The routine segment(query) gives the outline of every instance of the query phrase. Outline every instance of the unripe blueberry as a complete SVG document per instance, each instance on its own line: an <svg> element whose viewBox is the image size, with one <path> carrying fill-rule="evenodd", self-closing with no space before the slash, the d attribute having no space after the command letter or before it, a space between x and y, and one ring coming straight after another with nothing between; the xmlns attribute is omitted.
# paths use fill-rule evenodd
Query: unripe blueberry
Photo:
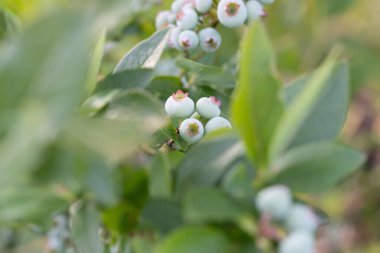
<svg viewBox="0 0 380 253"><path fill-rule="evenodd" d="M294 232L290 234L284 239L280 242L279 249L279 253L313 253L314 251L314 244L315 242L313 237L311 233L299 231L298 232Z"/></svg>
<svg viewBox="0 0 380 253"><path fill-rule="evenodd" d="M192 99L188 97L188 93L185 93L180 90L178 90L178 91L168 98L165 104L165 110L167 114L171 117L180 118L185 118L189 116L193 113L194 109L194 103Z"/></svg>
<svg viewBox="0 0 380 253"><path fill-rule="evenodd" d="M199 114L204 118L208 119L212 118L217 117L220 115L220 111L219 107L221 106L221 101L215 97L213 96L211 97L203 97L198 100L196 104L196 109Z"/></svg>
<svg viewBox="0 0 380 253"><path fill-rule="evenodd" d="M207 123L205 127L206 133L210 133L219 129L230 128L232 128L231 123L226 119L222 117L215 117L211 119L207 122Z"/></svg>
<svg viewBox="0 0 380 253"><path fill-rule="evenodd" d="M307 206L302 204L296 204L294 205L293 205L289 212L285 221L285 223L287 227L290 231L304 231L314 233L317 228L319 224L319 218L310 207Z"/></svg>
<svg viewBox="0 0 380 253"><path fill-rule="evenodd" d="M263 17L267 16L267 14L264 8L261 3L256 0L251 0L246 3L246 5L248 13L248 20L251 22L259 19Z"/></svg>
<svg viewBox="0 0 380 253"><path fill-rule="evenodd" d="M214 0L195 0L195 7L197 11L201 13L205 13L209 11L212 5L213 1Z"/></svg>
<svg viewBox="0 0 380 253"><path fill-rule="evenodd" d="M193 49L197 47L199 43L199 39L197 34L194 31L188 30L181 32L179 36L179 44L181 47L182 48L186 50Z"/></svg>
<svg viewBox="0 0 380 253"><path fill-rule="evenodd" d="M213 52L217 50L220 47L222 40L221 36L217 30L209 27L204 29L199 32L200 45L203 51L208 52Z"/></svg>
<svg viewBox="0 0 380 253"><path fill-rule="evenodd" d="M157 30L163 29L169 26L169 18L171 14L171 12L169 11L162 11L158 13L156 17L155 24Z"/></svg>
<svg viewBox="0 0 380 253"><path fill-rule="evenodd" d="M217 12L218 19L220 23L227 27L238 27L243 25L247 18L247 9L243 1L241 0L221 0L218 5Z"/></svg>
<svg viewBox="0 0 380 253"><path fill-rule="evenodd" d="M198 15L195 10L194 10L191 8L182 8L177 14L176 18L177 20L177 26L184 30L187 30L195 28L197 24L198 20Z"/></svg>
<svg viewBox="0 0 380 253"><path fill-rule="evenodd" d="M169 37L168 42L169 47L174 48L180 51L181 47L179 43L179 36L181 32L181 29L177 27L170 29L170 33Z"/></svg>
<svg viewBox="0 0 380 253"><path fill-rule="evenodd" d="M271 4L275 1L273 0L260 0L261 3L266 4Z"/></svg>
<svg viewBox="0 0 380 253"><path fill-rule="evenodd" d="M204 133L204 129L202 124L199 120L189 118L191 119L187 119L182 122L179 128L180 135L189 145L198 141L203 137Z"/></svg>
<svg viewBox="0 0 380 253"><path fill-rule="evenodd" d="M292 203L292 198L290 190L286 186L280 185L275 185L266 188L260 191L256 196L255 200L257 209L263 214L269 215L273 218L279 220L284 219L290 210Z"/></svg>
<svg viewBox="0 0 380 253"><path fill-rule="evenodd" d="M172 2L171 6L171 10L173 13L177 13L182 9L184 2L184 0L176 0Z"/></svg>

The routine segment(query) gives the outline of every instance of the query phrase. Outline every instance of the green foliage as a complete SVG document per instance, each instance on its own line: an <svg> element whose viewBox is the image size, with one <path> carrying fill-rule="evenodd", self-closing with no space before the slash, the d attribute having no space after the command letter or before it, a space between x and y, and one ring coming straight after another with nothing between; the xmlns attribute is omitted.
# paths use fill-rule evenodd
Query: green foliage
<svg viewBox="0 0 380 253"><path fill-rule="evenodd" d="M199 55L195 52L188 52L174 60L171 51L164 52L169 30L159 31L135 46L116 65L113 53L118 50L125 50L123 39L135 41L150 34L152 20L144 20L143 15L131 16L136 10L144 12L145 1L127 1L131 8L122 27L98 27L108 17L101 11L106 2L95 1L96 11L89 10L83 13L86 3L78 3L65 10L58 10L21 31L10 40L3 40L0 56L0 225L22 234L29 225L37 229L33 239L47 238L53 215L64 213L68 214L70 225L67 248L62 253L113 252L117 246L120 252L145 253L262 252L261 245L254 244L261 239L257 229L258 216L253 202L259 186L280 183L288 186L296 193L325 192L354 172L364 161L364 154L340 144L336 141L345 121L349 100L349 73L348 64L339 60L339 55L334 53L315 71L299 78L284 87L276 70L275 52L263 24L257 21L248 28L239 52L235 52L237 33L233 34L215 55ZM232 116L234 129L206 135L201 142L189 146L178 134L177 129L180 119L169 122L163 111L165 100L178 89L194 94L194 98L215 95L223 99L222 116ZM160 58L166 58L179 69L179 77L170 71L162 75L158 69L165 64ZM4 11L2 29L8 33L11 22L18 23ZM116 41L119 47L110 53L106 49ZM115 66L113 73L104 73L107 65ZM116 39L111 34L121 34ZM230 32L223 27L223 34Z"/></svg>

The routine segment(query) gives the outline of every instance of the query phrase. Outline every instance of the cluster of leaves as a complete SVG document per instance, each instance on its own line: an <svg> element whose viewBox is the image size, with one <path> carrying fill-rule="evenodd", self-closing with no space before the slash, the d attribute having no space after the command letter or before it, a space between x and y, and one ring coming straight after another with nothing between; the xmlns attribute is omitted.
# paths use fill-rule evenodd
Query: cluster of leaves
<svg viewBox="0 0 380 253"><path fill-rule="evenodd" d="M112 251L141 253L204 252L260 252L264 250L256 227L257 215L254 206L255 191L262 186L274 183L286 184L297 193L326 191L349 174L363 162L363 155L357 151L339 144L336 139L344 123L349 100L348 63L338 61L335 52L314 72L299 78L284 88L276 75L274 54L262 23L257 23L248 29L241 47L238 82L232 73L219 66L213 66L182 58L176 59L176 65L184 71L191 81L189 90L196 98L216 93L223 101L225 112L230 114L236 131L221 132L210 136L190 148L176 135L175 122L169 122L163 112L163 104L168 95L184 85L179 77L157 75L155 70L166 45L168 30L160 31L128 52L112 73L96 84L97 76L101 63L105 37L103 33L97 43L93 43L94 13L81 14L78 10L58 12L40 21L17 36L1 49L0 56L0 225L13 233L26 230L32 233L25 240L47 234L54 214L67 213L70 223L67 252L100 253ZM171 139L187 152L173 151L165 148L167 139ZM13 248L15 236L6 237L5 247Z"/></svg>

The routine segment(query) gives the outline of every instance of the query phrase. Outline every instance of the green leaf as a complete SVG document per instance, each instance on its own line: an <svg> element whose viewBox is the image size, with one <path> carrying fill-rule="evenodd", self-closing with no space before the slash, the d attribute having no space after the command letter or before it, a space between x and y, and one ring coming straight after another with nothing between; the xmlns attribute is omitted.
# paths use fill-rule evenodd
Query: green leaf
<svg viewBox="0 0 380 253"><path fill-rule="evenodd" d="M241 217L248 213L249 213L249 209L234 200L226 194L217 189L213 188L199 187L201 188L194 188L186 193L183 199L184 217L187 221L192 222L230 222L237 221Z"/></svg>
<svg viewBox="0 0 380 253"><path fill-rule="evenodd" d="M254 178L254 173L253 169L250 169L248 164L244 162L240 162L230 169L223 178L222 182L222 186L225 191L235 198L243 200L249 200L253 199L254 191L252 185Z"/></svg>
<svg viewBox="0 0 380 253"><path fill-rule="evenodd" d="M88 59L91 24L88 19L89 15L79 15L75 12L66 12L60 11L38 22L12 41L12 46L0 52L0 119L0 136L4 137L0 143L0 169L1 179L9 184L27 176L25 172L32 169L40 160L46 146L53 141L56 134L73 111L80 104L84 94L84 84L88 76Z"/></svg>
<svg viewBox="0 0 380 253"><path fill-rule="evenodd" d="M218 88L231 88L235 87L236 81L233 75L226 72L226 71L219 67L214 66L206 65L196 62L190 60L188 59L180 58L176 60L177 67L178 66L185 69L191 72L195 75L193 82L197 86L204 85L210 86Z"/></svg>
<svg viewBox="0 0 380 253"><path fill-rule="evenodd" d="M178 77L168 76L158 76L153 79L147 88L148 90L157 95L160 99L165 101L168 97L176 91L180 89L181 89L181 82Z"/></svg>
<svg viewBox="0 0 380 253"><path fill-rule="evenodd" d="M158 31L149 38L147 40L143 41L137 45L126 54L117 65L113 72L114 73L120 72L126 70L136 69L143 68L154 68L159 60L167 44L168 29Z"/></svg>
<svg viewBox="0 0 380 253"><path fill-rule="evenodd" d="M89 71L89 76L86 87L87 89L88 94L91 94L95 87L96 87L97 79L101 66L104 51L104 47L106 40L106 29L103 29L96 44L95 44L92 55L91 60Z"/></svg>
<svg viewBox="0 0 380 253"><path fill-rule="evenodd" d="M150 198L147 202L142 212L141 216L142 224L152 227L164 234L169 232L183 224L183 220L179 203L171 200L164 199Z"/></svg>
<svg viewBox="0 0 380 253"><path fill-rule="evenodd" d="M113 74L108 75L106 78L99 82L96 88L95 92L97 93L103 91L121 90L125 90L133 88L145 88L149 84L152 79L153 73L153 69L136 69L132 70L126 70Z"/></svg>
<svg viewBox="0 0 380 253"><path fill-rule="evenodd" d="M337 59L337 52L333 52L325 62L313 75L308 82L303 90L297 96L293 101L281 119L278 125L271 144L271 158L273 162L289 146L299 133L300 130L313 111L324 90L329 83L329 80L333 74L337 66L336 57Z"/></svg>
<svg viewBox="0 0 380 253"><path fill-rule="evenodd" d="M215 229L204 227L188 226L190 227L184 227L175 231L170 235L165 240L157 249L157 253L179 253L177 252L186 253L226 253L229 243L228 239L221 233Z"/></svg>
<svg viewBox="0 0 380 253"><path fill-rule="evenodd" d="M12 13L6 9L0 8L0 39L2 39L8 35L14 35L20 30L21 24L21 23L17 17Z"/></svg>
<svg viewBox="0 0 380 253"><path fill-rule="evenodd" d="M55 195L50 189L37 187L22 187L18 188L11 187L7 188L3 188L0 192L0 224L5 224L9 225L13 223L24 222L43 222L54 213L67 207L67 203L61 198Z"/></svg>
<svg viewBox="0 0 380 253"><path fill-rule="evenodd" d="M317 192L330 190L334 185L350 174L364 162L365 156L360 152L350 148L345 147L341 145L332 143L317 143L303 146L293 149L286 153L280 158L276 162L273 167L274 173L271 182L288 185L293 190L297 192Z"/></svg>
<svg viewBox="0 0 380 253"><path fill-rule="evenodd" d="M172 192L172 184L170 166L169 162L166 156L160 152L153 158L153 160L149 172L150 173L149 178L149 186L150 196L154 197L158 197L169 198Z"/></svg>
<svg viewBox="0 0 380 253"><path fill-rule="evenodd" d="M349 88L348 65L346 62L341 62L334 67L331 74L326 81L324 88L308 116L300 128L297 134L293 139L289 146L291 147L317 141L333 140L336 138L344 124L348 108L349 100ZM284 90L285 99L289 108L297 97L307 86L313 75L311 74L298 79L290 85Z"/></svg>
<svg viewBox="0 0 380 253"><path fill-rule="evenodd" d="M243 152L241 143L237 141L236 136L223 136L202 142L194 146L190 149L177 170L177 189L179 193L181 193L195 186L204 185L214 185L222 176L230 164L237 158L242 155Z"/></svg>
<svg viewBox="0 0 380 253"><path fill-rule="evenodd" d="M234 127L238 130L243 139L247 148L248 155L255 162L259 169L265 168L268 163L269 153L269 147L273 133L283 111L283 105L279 99L280 87L280 83L274 75L273 70L275 66L274 54L264 28L261 22L255 22L250 28L243 42L242 46L240 68L240 75L239 84L232 103L232 118L234 123Z"/></svg>
<svg viewBox="0 0 380 253"><path fill-rule="evenodd" d="M71 210L71 218L70 222L71 234L71 238L79 253L103 253L104 247L100 240L98 230L100 229L100 225L99 214L94 204L86 204L81 202L77 202Z"/></svg>

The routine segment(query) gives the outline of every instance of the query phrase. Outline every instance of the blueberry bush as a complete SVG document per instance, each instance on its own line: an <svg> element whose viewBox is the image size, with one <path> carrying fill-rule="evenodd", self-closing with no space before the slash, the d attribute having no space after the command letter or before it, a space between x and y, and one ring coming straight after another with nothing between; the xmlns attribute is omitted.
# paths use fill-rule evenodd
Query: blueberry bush
<svg viewBox="0 0 380 253"><path fill-rule="evenodd" d="M346 144L339 137L346 120L351 95L350 66L344 46L331 44L324 52L314 55L318 64L315 70L301 71L303 67L295 60L284 66L283 51L275 49L279 43L270 37L278 35L282 22L275 5L286 4L279 0L177 0L173 1L113 0L32 2L7 0L1 7L0 92L0 244L1 252L100 253L316 253L318 230L333 219L313 201L312 195L328 192L363 165L366 154ZM272 19L277 19L278 25L274 27ZM289 36L298 36L295 29ZM329 7L334 12L339 5Z"/></svg>

